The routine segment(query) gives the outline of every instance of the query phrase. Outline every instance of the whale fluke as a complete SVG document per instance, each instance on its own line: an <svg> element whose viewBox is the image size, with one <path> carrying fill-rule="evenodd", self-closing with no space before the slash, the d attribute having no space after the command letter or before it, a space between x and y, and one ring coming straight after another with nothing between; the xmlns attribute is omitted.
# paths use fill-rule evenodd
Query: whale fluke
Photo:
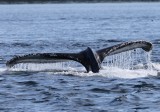
<svg viewBox="0 0 160 112"><path fill-rule="evenodd" d="M115 45L107 48L101 49L97 51L96 51L100 58L101 62L103 61L106 56L108 56L116 54L127 51L132 50L137 48L141 48L147 52L150 52L148 51L152 50L152 44L149 42L144 41L140 40L141 41L135 41L127 42Z"/></svg>
<svg viewBox="0 0 160 112"><path fill-rule="evenodd" d="M30 54L19 56L17 56L8 61L7 60L6 66L8 67L12 67L17 64L22 63L54 63L67 61L72 60L80 63L86 68L87 72L91 71L95 73L99 72L100 68L101 68L101 64L105 57L111 55L112 55L123 52L131 50L138 48L141 48L147 52L151 50L152 49L152 45L150 42L142 41L134 41L132 42L127 42L119 44L106 48L95 51L94 51L89 47L85 50L78 53L40 53Z"/></svg>
<svg viewBox="0 0 160 112"><path fill-rule="evenodd" d="M95 61L97 61L94 53L91 48L88 47L87 49L78 53L41 53L29 54L20 56L16 56L10 60L8 62L7 60L6 66L8 67L12 67L17 64L22 63L54 63L67 61L72 60L80 63L86 68L87 72L91 71L92 70L94 72L98 71L100 68L100 66L98 62Z"/></svg>

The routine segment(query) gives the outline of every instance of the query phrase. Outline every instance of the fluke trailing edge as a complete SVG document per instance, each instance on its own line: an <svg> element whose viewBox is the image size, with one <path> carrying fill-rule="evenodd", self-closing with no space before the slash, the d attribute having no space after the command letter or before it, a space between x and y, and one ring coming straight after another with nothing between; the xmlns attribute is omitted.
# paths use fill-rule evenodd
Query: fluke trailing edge
<svg viewBox="0 0 160 112"><path fill-rule="evenodd" d="M101 64L105 57L111 55L112 55L123 52L131 50L138 48L141 48L147 52L151 50L152 49L152 45L150 42L142 41L134 41L130 42L127 42L119 44L106 48L95 51L94 51L89 47L85 50L78 53L43 53L29 54L21 56L17 56L13 58L6 63L7 67L11 67L15 65L15 64L24 63L54 63L61 62L69 60L72 60L80 63L86 68L87 72L91 71L95 73L99 72L100 68L101 68Z"/></svg>

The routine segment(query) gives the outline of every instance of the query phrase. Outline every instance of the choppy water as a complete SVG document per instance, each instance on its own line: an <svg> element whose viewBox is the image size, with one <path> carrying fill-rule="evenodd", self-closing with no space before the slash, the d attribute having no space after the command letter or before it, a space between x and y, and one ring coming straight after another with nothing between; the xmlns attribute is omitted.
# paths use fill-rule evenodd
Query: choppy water
<svg viewBox="0 0 160 112"><path fill-rule="evenodd" d="M81 111L88 112L100 112L105 111L114 112L118 111L119 112L138 112L145 111L147 112L160 110L160 83L158 73L160 70L160 30L160 3L109 3L105 4L49 4L43 5L39 4L29 5L0 5L0 111L9 112L21 112L25 111L30 112L54 112L52 111L69 112ZM151 55L151 64L154 68L151 70L147 68L141 68L141 64L130 70L120 68L119 64L114 64L118 67L112 66L112 69L105 67L98 73L87 73L74 71L79 68L69 68L69 71L60 72L48 71L19 71L7 70L5 63L15 55L20 55L39 52L77 52L83 50L88 46L96 50L126 41L130 41L133 40L146 40L153 43L153 49ZM33 64L31 69L40 69L44 67L52 67L48 65L42 65L38 66ZM142 55L142 59L147 55ZM122 55L123 58L128 55ZM79 69L83 71L85 69L81 68ZM127 65L122 65L126 67Z"/></svg>

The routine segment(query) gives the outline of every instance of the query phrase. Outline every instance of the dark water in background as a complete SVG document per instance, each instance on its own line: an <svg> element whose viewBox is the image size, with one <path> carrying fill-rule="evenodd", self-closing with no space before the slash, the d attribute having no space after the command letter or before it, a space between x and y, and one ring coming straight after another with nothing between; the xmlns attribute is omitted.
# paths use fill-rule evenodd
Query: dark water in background
<svg viewBox="0 0 160 112"><path fill-rule="evenodd" d="M111 45L126 41L135 40L146 40L152 42L154 46L151 59L153 63L157 62L157 69L160 69L160 56L159 58L160 50L160 3L109 3L107 4L68 4L24 5L0 5L0 83L0 111L5 112L21 112L25 111L30 112L51 112L56 111L69 112L73 111L96 112L101 112L105 111L114 112L118 111L119 112L141 112L160 111L160 85L159 76L152 75L139 78L118 78L114 77L110 78L103 76L103 73L94 75L93 73L80 75L78 72L75 76L72 72L65 73L61 72L57 74L50 72L19 72L7 71L4 63L15 55L19 55L38 52L75 52L83 50L88 46L94 49L97 49L107 47ZM117 72L116 75L123 75L123 71L122 73ZM129 73L124 71L124 75L129 75Z"/></svg>

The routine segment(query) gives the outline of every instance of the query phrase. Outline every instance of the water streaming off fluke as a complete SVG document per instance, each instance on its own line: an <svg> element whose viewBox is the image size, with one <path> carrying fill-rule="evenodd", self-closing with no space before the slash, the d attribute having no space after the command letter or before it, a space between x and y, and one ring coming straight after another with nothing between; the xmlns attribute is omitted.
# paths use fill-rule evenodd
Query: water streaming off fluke
<svg viewBox="0 0 160 112"><path fill-rule="evenodd" d="M77 62L73 61L69 61L54 63L41 63L37 64L31 63L23 63L17 64L8 70L15 71L32 71L51 72L55 74L60 72L64 74L68 74L72 73L73 75L86 76L92 76L96 75L103 76L112 77L131 78L142 77L150 75L157 75L157 70L153 69L154 65L151 61L151 52L146 52L143 50L139 48L137 49L136 49L128 51L113 55L109 56L108 56L104 59L100 73L97 73L93 74L92 72L88 73L85 73L85 69L82 65ZM126 73L127 75L127 76L125 75ZM117 74L119 75L114 75Z"/></svg>
<svg viewBox="0 0 160 112"><path fill-rule="evenodd" d="M139 67L143 68L142 67L144 68L142 69L152 70L151 59L151 52L146 52L143 50L138 48L138 49L128 51L117 54L111 56L107 56L105 59L104 63L103 61L103 66L111 68L116 67L123 69L133 70L136 69L140 69Z"/></svg>

